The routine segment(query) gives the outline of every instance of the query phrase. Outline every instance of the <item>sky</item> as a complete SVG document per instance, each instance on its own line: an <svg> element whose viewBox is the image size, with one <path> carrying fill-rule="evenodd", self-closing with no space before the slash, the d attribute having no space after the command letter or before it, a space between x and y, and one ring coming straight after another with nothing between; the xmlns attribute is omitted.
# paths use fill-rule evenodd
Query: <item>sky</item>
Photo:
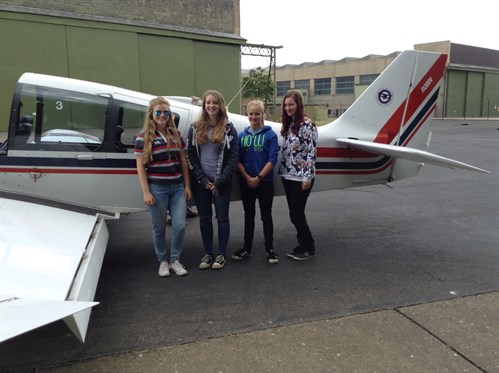
<svg viewBox="0 0 499 373"><path fill-rule="evenodd" d="M330 0L240 0L241 37L247 39L247 43L284 47L276 50L276 62L277 66L307 62L319 62L326 59L337 60L347 57L363 57L370 54L378 54L383 55L414 48L414 44L443 41L499 50L499 0L479 0L459 2L452 0L420 0L416 1L394 0L375 1L371 0L343 0L338 2ZM242 69L268 66L269 58L242 56Z"/></svg>

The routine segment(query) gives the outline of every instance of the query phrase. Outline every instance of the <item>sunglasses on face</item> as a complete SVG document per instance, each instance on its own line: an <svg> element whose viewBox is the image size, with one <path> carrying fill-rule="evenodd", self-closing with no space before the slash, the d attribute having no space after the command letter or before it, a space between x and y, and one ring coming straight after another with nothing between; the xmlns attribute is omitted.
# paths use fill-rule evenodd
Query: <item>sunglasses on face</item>
<svg viewBox="0 0 499 373"><path fill-rule="evenodd" d="M171 112L167 110L166 111L162 111L156 110L158 111L154 111L154 116L159 117L160 117L162 113L165 117L169 117L171 113Z"/></svg>

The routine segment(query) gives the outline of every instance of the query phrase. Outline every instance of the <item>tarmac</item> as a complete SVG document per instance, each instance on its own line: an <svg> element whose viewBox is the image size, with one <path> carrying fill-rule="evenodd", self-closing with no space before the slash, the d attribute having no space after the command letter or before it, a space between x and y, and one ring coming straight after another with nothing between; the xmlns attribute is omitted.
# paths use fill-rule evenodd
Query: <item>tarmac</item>
<svg viewBox="0 0 499 373"><path fill-rule="evenodd" d="M312 193L307 204L307 217L316 241L318 257L300 262L287 258L285 254L296 242L283 195L274 199L275 248L280 255L278 264L268 264L262 248L261 223L257 218L253 255L239 263L231 260L219 271L196 269L202 255L197 218L188 220L185 243L181 260L189 272L188 276L159 279L150 237L150 219L147 213L131 214L108 224L110 238L95 299L101 303L93 309L85 344L79 343L62 322L54 323L0 344L0 371L5 372L460 372L499 372L499 121L435 120L429 151L491 171L491 175L426 165L417 177L377 186ZM241 202L233 202L230 211L231 228L230 251L240 248L243 216Z"/></svg>

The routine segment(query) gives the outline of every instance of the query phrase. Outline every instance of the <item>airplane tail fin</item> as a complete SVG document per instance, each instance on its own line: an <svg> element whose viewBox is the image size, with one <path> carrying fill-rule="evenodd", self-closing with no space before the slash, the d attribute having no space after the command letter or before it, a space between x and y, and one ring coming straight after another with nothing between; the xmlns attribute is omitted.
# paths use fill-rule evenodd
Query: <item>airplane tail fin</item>
<svg viewBox="0 0 499 373"><path fill-rule="evenodd" d="M445 71L447 55L435 53L409 50L402 52L338 119L324 128L319 127L319 140L322 132L326 137L333 137L340 149L346 146L350 151L351 158L359 157L359 161L357 173L370 177L359 177L358 184L367 184L378 183L382 180L389 181L398 180L417 175L422 165L426 162L448 167L458 167L481 172L489 172L479 168L423 151L429 142L430 124L435 111Z"/></svg>
<svg viewBox="0 0 499 373"><path fill-rule="evenodd" d="M428 125L434 113L435 107L445 70L446 55L427 52L411 51L404 51L398 56L334 124L335 126L345 125L354 133L361 135L360 140L370 141L378 143L421 148L426 143L417 141L421 137L426 137L428 133Z"/></svg>

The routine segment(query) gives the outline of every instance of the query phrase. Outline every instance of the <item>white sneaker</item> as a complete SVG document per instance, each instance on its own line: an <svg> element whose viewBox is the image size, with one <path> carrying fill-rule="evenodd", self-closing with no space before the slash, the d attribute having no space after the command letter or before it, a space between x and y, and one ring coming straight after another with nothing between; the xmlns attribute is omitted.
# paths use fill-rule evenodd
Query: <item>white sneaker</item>
<svg viewBox="0 0 499 373"><path fill-rule="evenodd" d="M174 262L170 264L170 270L174 272L176 275L181 276L187 275L188 273L185 269L183 265L177 260L174 261Z"/></svg>
<svg viewBox="0 0 499 373"><path fill-rule="evenodd" d="M160 263L160 266L158 271L158 275L161 277L166 277L170 276L170 273L168 263L167 261L164 261Z"/></svg>

